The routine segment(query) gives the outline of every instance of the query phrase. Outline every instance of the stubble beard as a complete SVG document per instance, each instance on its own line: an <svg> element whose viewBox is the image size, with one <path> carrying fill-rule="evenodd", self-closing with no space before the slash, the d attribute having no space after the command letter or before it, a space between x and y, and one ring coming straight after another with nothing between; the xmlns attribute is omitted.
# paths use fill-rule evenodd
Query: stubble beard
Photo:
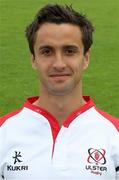
<svg viewBox="0 0 119 180"><path fill-rule="evenodd" d="M47 81L42 82L43 87L45 88L43 88L46 92L47 90L47 93L53 96L65 96L71 94L74 90L75 92L76 87L79 86L80 86L80 80L81 82L80 78L78 79L76 79L68 82L64 82L64 84L60 83L62 84L58 83L60 84L55 84L51 82L45 82Z"/></svg>

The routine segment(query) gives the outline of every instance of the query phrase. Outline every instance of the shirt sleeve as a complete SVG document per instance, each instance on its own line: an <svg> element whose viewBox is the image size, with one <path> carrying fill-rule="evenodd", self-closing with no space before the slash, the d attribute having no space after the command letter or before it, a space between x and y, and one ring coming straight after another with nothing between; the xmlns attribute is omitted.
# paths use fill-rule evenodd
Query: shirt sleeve
<svg viewBox="0 0 119 180"><path fill-rule="evenodd" d="M2 158L1 160L2 149L1 151L2 146L2 142L1 131L1 126L0 129L0 180L2 179L1 174L1 164Z"/></svg>
<svg viewBox="0 0 119 180"><path fill-rule="evenodd" d="M117 152L118 150L117 154L118 153L117 157L117 161L116 172L116 179L119 180L119 135L118 138L118 145L117 143L118 147Z"/></svg>
<svg viewBox="0 0 119 180"><path fill-rule="evenodd" d="M3 153L2 146L3 148L3 143L4 139L3 141L2 129L0 125L0 180L3 180L4 178L2 166L2 161Z"/></svg>
<svg viewBox="0 0 119 180"><path fill-rule="evenodd" d="M116 137L116 140L113 140L114 144L112 151L113 151L113 155L115 164L116 178L116 180L119 180L119 132Z"/></svg>

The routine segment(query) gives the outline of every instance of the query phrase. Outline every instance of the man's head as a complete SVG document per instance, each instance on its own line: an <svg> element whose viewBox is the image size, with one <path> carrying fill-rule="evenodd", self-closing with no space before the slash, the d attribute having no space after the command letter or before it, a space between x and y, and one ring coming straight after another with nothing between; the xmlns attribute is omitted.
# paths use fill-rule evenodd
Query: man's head
<svg viewBox="0 0 119 180"><path fill-rule="evenodd" d="M82 33L82 40L84 47L84 54L88 51L91 46L93 42L92 37L92 33L94 30L94 29L90 21L84 16L77 12L70 6L51 5L50 5L47 5L41 9L37 14L34 20L26 29L26 35L29 45L30 50L33 55L34 55L34 45L36 40L37 32L41 26L42 25L45 23L49 22L50 23L61 24L66 23L76 25L79 27Z"/></svg>

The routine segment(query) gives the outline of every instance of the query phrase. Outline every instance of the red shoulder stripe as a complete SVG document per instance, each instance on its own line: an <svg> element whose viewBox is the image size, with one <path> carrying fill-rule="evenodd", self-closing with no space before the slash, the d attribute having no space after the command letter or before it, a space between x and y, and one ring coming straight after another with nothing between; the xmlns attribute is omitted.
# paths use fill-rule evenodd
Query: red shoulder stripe
<svg viewBox="0 0 119 180"><path fill-rule="evenodd" d="M1 127L3 123L8 119L13 116L17 114L22 110L20 109L17 110L12 112L11 112L1 117L0 118L0 125Z"/></svg>
<svg viewBox="0 0 119 180"><path fill-rule="evenodd" d="M104 117L108 120L115 126L118 131L119 131L119 119L116 118L105 112L104 112L96 107L94 108Z"/></svg>

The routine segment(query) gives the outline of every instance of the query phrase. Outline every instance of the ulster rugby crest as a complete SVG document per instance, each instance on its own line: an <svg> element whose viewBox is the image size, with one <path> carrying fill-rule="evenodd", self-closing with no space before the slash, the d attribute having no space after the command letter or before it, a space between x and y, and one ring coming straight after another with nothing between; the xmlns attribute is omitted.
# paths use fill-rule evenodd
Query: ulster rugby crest
<svg viewBox="0 0 119 180"><path fill-rule="evenodd" d="M89 149L88 150L88 156L87 161L88 163L85 168L86 168L87 171L91 171L89 172L92 173L96 175L100 175L101 177L102 173L107 172L107 167L105 166L106 162L106 157L105 159L106 151L105 149L97 149L91 148Z"/></svg>

